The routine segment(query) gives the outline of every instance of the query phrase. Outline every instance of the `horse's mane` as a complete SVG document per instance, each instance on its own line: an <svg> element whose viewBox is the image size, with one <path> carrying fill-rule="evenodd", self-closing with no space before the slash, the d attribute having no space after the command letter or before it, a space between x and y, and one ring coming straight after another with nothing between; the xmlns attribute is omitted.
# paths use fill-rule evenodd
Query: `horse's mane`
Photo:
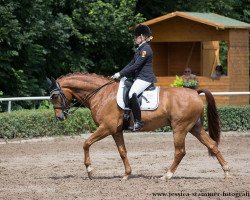
<svg viewBox="0 0 250 200"><path fill-rule="evenodd" d="M106 77L102 75L95 74L95 73L80 72L77 72L73 73L69 73L65 75L60 76L57 80L58 80L70 77L79 76L88 77L95 78L103 80L110 80L110 77Z"/></svg>

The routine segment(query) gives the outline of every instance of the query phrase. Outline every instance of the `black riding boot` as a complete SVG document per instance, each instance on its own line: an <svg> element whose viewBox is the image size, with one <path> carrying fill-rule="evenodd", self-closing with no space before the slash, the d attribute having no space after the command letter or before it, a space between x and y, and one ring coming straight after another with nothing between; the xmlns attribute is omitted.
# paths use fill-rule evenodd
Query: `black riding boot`
<svg viewBox="0 0 250 200"><path fill-rule="evenodd" d="M132 96L132 98L130 100L130 106L133 114L134 120L134 126L131 127L130 125L129 130L137 131L141 129L142 129L143 125L141 121L141 112L138 98L137 97L136 93L135 92Z"/></svg>

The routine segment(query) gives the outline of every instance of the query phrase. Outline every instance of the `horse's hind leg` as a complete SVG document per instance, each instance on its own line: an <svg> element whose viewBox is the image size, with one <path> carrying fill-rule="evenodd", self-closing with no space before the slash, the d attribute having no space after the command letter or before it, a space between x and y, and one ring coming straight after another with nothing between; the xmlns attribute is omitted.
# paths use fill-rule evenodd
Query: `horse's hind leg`
<svg viewBox="0 0 250 200"><path fill-rule="evenodd" d="M166 180L171 179L178 166L182 159L185 155L186 154L185 149L185 140L187 132L188 131L174 131L174 145L175 149L174 160L172 164L168 170L166 174L161 177L162 180Z"/></svg>
<svg viewBox="0 0 250 200"><path fill-rule="evenodd" d="M124 164L125 170L125 174L123 178L125 180L129 178L129 175L131 175L131 168L128 160L127 153L124 140L123 134L122 132L118 132L118 133L112 135L114 139L118 149L120 156L122 159Z"/></svg>
<svg viewBox="0 0 250 200"><path fill-rule="evenodd" d="M93 171L93 167L92 169L91 164L89 150L90 146L94 143L104 138L109 135L109 131L103 127L101 125L89 138L85 140L83 145L84 153L84 163L86 167L88 175L89 178L92 179Z"/></svg>
<svg viewBox="0 0 250 200"><path fill-rule="evenodd" d="M207 147L212 154L216 156L217 159L222 167L223 170L225 174L225 178L229 177L229 167L227 163L220 152L218 148L218 147L217 143L213 140L211 138L205 131L203 128L198 128L195 126L190 132L203 144Z"/></svg>

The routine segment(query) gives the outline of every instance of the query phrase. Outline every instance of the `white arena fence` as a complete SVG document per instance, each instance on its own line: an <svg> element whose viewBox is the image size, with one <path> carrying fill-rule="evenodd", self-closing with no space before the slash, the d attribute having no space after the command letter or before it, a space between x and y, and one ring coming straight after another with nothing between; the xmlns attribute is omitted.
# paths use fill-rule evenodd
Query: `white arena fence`
<svg viewBox="0 0 250 200"><path fill-rule="evenodd" d="M4 101L8 101L8 111L10 114L11 110L11 103L12 101L16 101L33 100L48 100L51 98L48 96L42 96L40 97L18 97L4 98L0 98L0 102ZM250 94L249 90L248 92L212 92L213 95L218 96L236 95L248 95ZM204 93L199 94L203 96L204 96Z"/></svg>

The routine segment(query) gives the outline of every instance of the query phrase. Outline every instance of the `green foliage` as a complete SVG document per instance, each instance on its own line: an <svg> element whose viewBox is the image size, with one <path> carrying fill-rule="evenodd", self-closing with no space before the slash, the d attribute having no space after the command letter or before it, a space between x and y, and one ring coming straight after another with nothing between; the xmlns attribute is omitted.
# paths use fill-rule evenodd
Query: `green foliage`
<svg viewBox="0 0 250 200"><path fill-rule="evenodd" d="M131 56L131 50L133 46L132 38L129 32L129 27L133 26L144 19L138 14L134 14L135 0L121 0L119 4L118 1L92 1L86 5L86 1L79 1L79 3L83 5L73 11L72 18L75 26L78 30L75 35L80 43L77 48L88 53L85 56L86 69L90 72L94 72L100 74L109 75L126 65ZM75 68L74 70L79 70L79 68Z"/></svg>
<svg viewBox="0 0 250 200"><path fill-rule="evenodd" d="M220 47L219 52L220 50L220 57L219 55L220 59L220 63L223 68L224 73L227 73L227 61L228 55L227 57L228 48L228 44L224 41L220 41L219 45Z"/></svg>
<svg viewBox="0 0 250 200"><path fill-rule="evenodd" d="M174 81L171 85L171 87L183 87L184 82L182 78L176 75L176 79Z"/></svg>
<svg viewBox="0 0 250 200"><path fill-rule="evenodd" d="M1 72L0 77L0 88L6 96L39 96L45 94L45 86L44 81L46 66L46 62L47 58L54 49L59 49L62 51L58 52L57 51L58 57L65 52L64 44L60 46L59 43L67 36L67 32L65 29L69 26L62 24L58 27L59 22L61 15L53 16L51 12L50 1L40 1L42 0L26 1L2 0L0 8L0 47L1 45L0 54L0 68ZM58 33L57 37L55 37L53 41L48 39L56 33ZM46 47L47 42L51 42L47 45ZM26 104L23 101L22 104Z"/></svg>
<svg viewBox="0 0 250 200"><path fill-rule="evenodd" d="M241 106L243 107L235 106L231 106L229 107L221 107L218 109L222 125L222 130L225 131L242 131L249 130L250 128L250 106Z"/></svg>
<svg viewBox="0 0 250 200"><path fill-rule="evenodd" d="M0 93L0 99L3 95L3 92L1 90ZM0 103L0 113L2 110L2 108ZM1 100L0 102L1 103Z"/></svg>
<svg viewBox="0 0 250 200"><path fill-rule="evenodd" d="M196 86L198 82L195 80L186 80L188 81L184 81L183 87L196 87Z"/></svg>
<svg viewBox="0 0 250 200"><path fill-rule="evenodd" d="M212 12L240 20L245 22L250 23L250 7L249 0L208 0L204 1L190 0L170 0L166 1L156 0L137 0L136 11L143 14L143 15L147 20L172 12L177 11L200 12Z"/></svg>
<svg viewBox="0 0 250 200"><path fill-rule="evenodd" d="M77 135L94 131L97 128L92 119L91 113L88 109L84 109L78 110L66 120L62 122L56 120L52 109L40 109L38 110L23 110L17 111L10 113L0 113L0 138L10 139L15 138L27 138L47 136L62 135ZM230 106L228 107L219 107L218 110L221 121L222 127L222 131L241 131L250 130L250 106ZM171 127L167 126L166 127L155 130L157 131L171 131ZM207 128L206 113L205 118L204 127Z"/></svg>
<svg viewBox="0 0 250 200"><path fill-rule="evenodd" d="M0 91L3 91L5 97L24 96L41 96L47 94L46 76L52 76L56 78L71 72L81 71L85 71L97 73L105 75L110 75L125 66L132 57L132 53L133 44L131 35L129 31L130 27L147 19L151 19L177 10L183 11L202 12L213 12L250 23L250 6L247 0L209 0L205 1L187 0L169 0L167 1L155 0L44 0L0 0ZM12 107L28 108L32 108L32 102L19 101ZM227 57L224 56L221 62L224 67ZM221 55L226 55L221 48Z"/></svg>
<svg viewBox="0 0 250 200"><path fill-rule="evenodd" d="M49 102L51 101L45 100L44 100L40 103L39 108L40 109L52 109L53 108L53 104L51 103Z"/></svg>
<svg viewBox="0 0 250 200"><path fill-rule="evenodd" d="M171 87L196 87L197 83L199 83L195 80L184 80L180 77L176 75L176 79L174 81L172 85L171 83Z"/></svg>
<svg viewBox="0 0 250 200"><path fill-rule="evenodd" d="M42 109L40 110L25 110L17 111L10 113L0 113L0 138L4 138L8 139L15 138L28 138L45 136L64 135L79 135L79 134L93 131L96 127L91 117L90 111L86 109L77 110L75 113L66 120L62 122L56 120L54 115L54 111L50 109Z"/></svg>
<svg viewBox="0 0 250 200"><path fill-rule="evenodd" d="M135 13L136 0L107 1L95 0L34 0L32 1L0 0L0 72L0 90L3 91L5 96L39 96L47 94L46 76L58 77L71 72L82 71L86 71L110 75L126 64L131 57L133 43L129 31L130 27L143 20L140 14ZM31 108L32 104L29 102L16 102L24 108Z"/></svg>

